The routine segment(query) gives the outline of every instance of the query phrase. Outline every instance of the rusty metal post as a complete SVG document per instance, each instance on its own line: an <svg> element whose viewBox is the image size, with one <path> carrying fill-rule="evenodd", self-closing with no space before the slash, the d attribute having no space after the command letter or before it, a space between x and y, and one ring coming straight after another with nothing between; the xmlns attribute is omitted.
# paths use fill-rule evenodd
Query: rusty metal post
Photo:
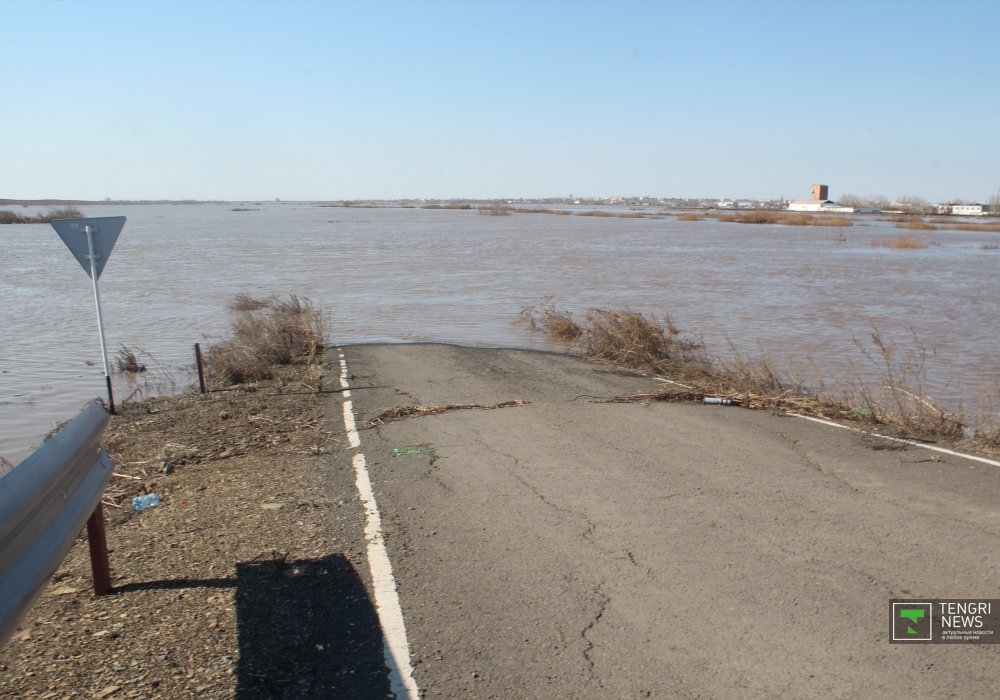
<svg viewBox="0 0 1000 700"><path fill-rule="evenodd" d="M195 343L194 347L200 388L200 392L203 394L207 393L206 388L204 374L203 360L200 345L199 343Z"/></svg>
<svg viewBox="0 0 1000 700"><path fill-rule="evenodd" d="M98 502L97 506L87 521L88 542L89 546L94 587L95 594L99 596L111 593L111 580L106 538L106 534L102 503Z"/></svg>
<svg viewBox="0 0 1000 700"><path fill-rule="evenodd" d="M110 415L116 415L116 411L113 392L112 385L111 376L106 376L106 383L109 401L108 408Z"/></svg>

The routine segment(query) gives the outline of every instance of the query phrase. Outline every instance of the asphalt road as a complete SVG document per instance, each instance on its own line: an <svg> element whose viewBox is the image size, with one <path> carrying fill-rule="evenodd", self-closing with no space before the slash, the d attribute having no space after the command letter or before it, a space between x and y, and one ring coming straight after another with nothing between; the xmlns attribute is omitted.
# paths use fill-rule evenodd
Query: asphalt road
<svg viewBox="0 0 1000 700"><path fill-rule="evenodd" d="M366 455L408 635L415 678L424 697L530 698L997 697L1000 646L890 645L890 598L1000 598L1000 468L905 447L798 419L732 407L679 404L598 403L595 399L652 391L658 383L570 357L528 351L473 349L442 345L374 345L344 347L358 425L390 408L406 405L492 404L520 399L527 405L410 416L360 431L360 450ZM349 470L352 451L346 447L335 468Z"/></svg>

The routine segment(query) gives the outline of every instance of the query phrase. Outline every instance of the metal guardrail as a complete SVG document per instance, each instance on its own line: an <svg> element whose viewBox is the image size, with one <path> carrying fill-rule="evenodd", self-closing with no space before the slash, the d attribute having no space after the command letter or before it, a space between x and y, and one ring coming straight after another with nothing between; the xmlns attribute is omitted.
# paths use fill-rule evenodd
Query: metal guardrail
<svg viewBox="0 0 1000 700"><path fill-rule="evenodd" d="M45 583L58 567L86 523L90 542L95 588L99 594L109 592L110 582L100 498L112 472L113 460L100 446L100 439L110 417L99 400L87 404L83 411L33 453L0 479L0 647L5 644Z"/></svg>

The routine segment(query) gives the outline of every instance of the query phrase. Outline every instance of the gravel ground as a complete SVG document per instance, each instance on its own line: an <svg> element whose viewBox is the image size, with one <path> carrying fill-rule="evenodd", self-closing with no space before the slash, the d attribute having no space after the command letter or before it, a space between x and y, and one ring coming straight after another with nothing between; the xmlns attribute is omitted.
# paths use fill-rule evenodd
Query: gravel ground
<svg viewBox="0 0 1000 700"><path fill-rule="evenodd" d="M0 655L0 698L125 698L386 697L388 690L377 621L366 590L362 515L349 469L337 467L343 428L323 415L330 395L316 392L291 370L274 381L201 395L191 394L127 404L112 421L104 440L117 465L105 499L113 594L98 598L92 592L86 539L81 537ZM131 509L132 496L153 490L162 498L159 506L139 514Z"/></svg>

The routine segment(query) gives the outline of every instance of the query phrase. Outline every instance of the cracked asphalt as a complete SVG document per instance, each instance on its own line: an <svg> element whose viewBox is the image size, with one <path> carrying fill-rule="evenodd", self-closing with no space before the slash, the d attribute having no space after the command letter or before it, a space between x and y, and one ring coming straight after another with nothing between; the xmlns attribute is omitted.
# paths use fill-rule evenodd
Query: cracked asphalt
<svg viewBox="0 0 1000 700"><path fill-rule="evenodd" d="M360 431L406 623L416 680L424 697L528 698L995 697L999 646L889 645L890 598L1000 597L1000 469L954 457L933 457L927 452L788 417L730 407L683 404L598 403L595 399L652 391L657 382L568 356L517 350L476 349L431 344L345 346L357 423L400 405L492 404L522 399L527 405L409 417Z"/></svg>

